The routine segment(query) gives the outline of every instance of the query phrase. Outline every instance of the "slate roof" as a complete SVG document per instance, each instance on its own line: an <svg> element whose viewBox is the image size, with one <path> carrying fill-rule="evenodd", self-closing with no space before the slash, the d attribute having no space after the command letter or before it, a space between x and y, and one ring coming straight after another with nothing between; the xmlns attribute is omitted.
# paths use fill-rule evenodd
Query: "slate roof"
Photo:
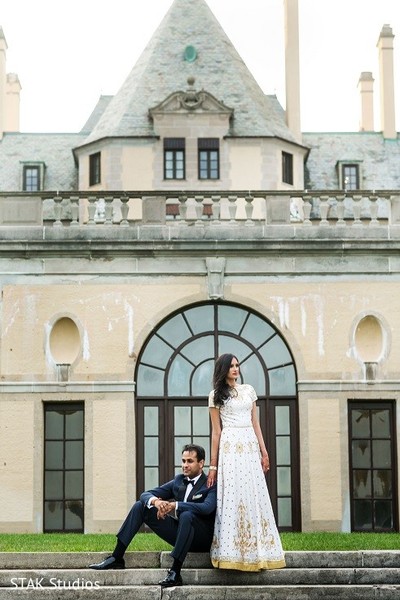
<svg viewBox="0 0 400 600"><path fill-rule="evenodd" d="M22 189L22 162L44 162L46 166L44 186L44 190L63 190L68 191L78 189L78 174L72 150L74 146L79 144L85 137L80 134L56 133L5 133L0 144L0 188L2 192L9 191L17 191Z"/></svg>
<svg viewBox="0 0 400 600"><path fill-rule="evenodd" d="M188 77L195 77L195 90L204 89L234 111L231 135L240 136L276 136L294 142L294 137L286 125L284 112L275 95L266 96L259 86L204 0L175 0L121 88L109 103L102 116L84 143L90 143L107 137L150 136L154 134L148 111L174 92L186 90ZM192 62L184 61L184 51L189 44L197 50L197 58Z"/></svg>
<svg viewBox="0 0 400 600"><path fill-rule="evenodd" d="M338 161L351 162L360 162L361 179L361 188L371 190L400 189L400 140L399 135L396 140L384 139L381 132L357 132L355 133L303 133L303 141L310 149L306 165L306 176L305 187L309 189L338 189L338 176L336 166Z"/></svg>

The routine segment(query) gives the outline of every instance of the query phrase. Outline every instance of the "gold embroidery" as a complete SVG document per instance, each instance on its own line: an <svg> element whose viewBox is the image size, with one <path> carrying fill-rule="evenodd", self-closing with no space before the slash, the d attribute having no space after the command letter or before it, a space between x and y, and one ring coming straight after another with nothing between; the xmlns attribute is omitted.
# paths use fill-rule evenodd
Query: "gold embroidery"
<svg viewBox="0 0 400 600"><path fill-rule="evenodd" d="M240 454L242 454L244 452L244 448L242 443L241 442L237 442L236 447L236 452Z"/></svg>
<svg viewBox="0 0 400 600"><path fill-rule="evenodd" d="M224 444L223 448L223 452L225 453L229 453L230 451L230 442L226 441Z"/></svg>
<svg viewBox="0 0 400 600"><path fill-rule="evenodd" d="M236 529L238 534L233 541L235 547L238 548L242 556L255 550L257 546L257 535L253 531L252 524L246 517L246 508L242 500L238 507L238 517L236 523Z"/></svg>

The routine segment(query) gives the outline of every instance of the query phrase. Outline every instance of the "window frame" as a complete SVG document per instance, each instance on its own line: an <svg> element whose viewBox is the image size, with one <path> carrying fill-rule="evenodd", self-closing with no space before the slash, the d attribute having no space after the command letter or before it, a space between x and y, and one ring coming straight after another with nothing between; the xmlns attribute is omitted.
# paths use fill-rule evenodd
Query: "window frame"
<svg viewBox="0 0 400 600"><path fill-rule="evenodd" d="M168 181L175 180L184 180L186 177L186 159L185 138L164 138L164 146L163 150L164 164L163 171L164 169L164 180ZM168 166L168 162L171 162L171 167ZM169 172L171 172L171 176L169 176Z"/></svg>
<svg viewBox="0 0 400 600"><path fill-rule="evenodd" d="M101 152L99 151L89 155L89 185L90 187L101 183Z"/></svg>
<svg viewBox="0 0 400 600"><path fill-rule="evenodd" d="M220 142L219 138L198 138L198 179L202 181L209 180L215 181L220 179ZM214 177L213 172L217 173Z"/></svg>
<svg viewBox="0 0 400 600"><path fill-rule="evenodd" d="M42 191L44 188L44 183L45 163L41 161L23 161L22 164L22 190L26 192L33 192L31 193ZM28 178L28 171L31 170L35 172L37 176L37 185L34 190L30 185L29 189L27 184Z"/></svg>
<svg viewBox="0 0 400 600"><path fill-rule="evenodd" d="M290 185L294 185L294 174L293 167L294 165L293 154L282 150L282 182Z"/></svg>
<svg viewBox="0 0 400 600"><path fill-rule="evenodd" d="M356 191L361 189L361 161L355 161L338 161L337 165L338 173L339 185L339 189L342 189L346 191ZM352 185L346 185L346 176L345 169L355 169L355 187Z"/></svg>

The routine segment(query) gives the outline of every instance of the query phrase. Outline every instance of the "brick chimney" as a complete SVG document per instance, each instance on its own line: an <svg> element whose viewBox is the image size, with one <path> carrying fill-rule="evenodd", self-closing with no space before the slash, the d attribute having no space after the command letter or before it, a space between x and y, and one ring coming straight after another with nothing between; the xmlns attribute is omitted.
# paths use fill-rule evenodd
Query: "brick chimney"
<svg viewBox="0 0 400 600"><path fill-rule="evenodd" d="M285 76L286 98L286 123L299 143L302 139L301 128L300 105L300 78L299 55L299 30L298 7L298 0L284 0L285 26Z"/></svg>
<svg viewBox="0 0 400 600"><path fill-rule="evenodd" d="M384 138L391 139L397 138L395 122L394 78L393 55L393 41L394 37L392 29L389 25L385 24L382 28L377 44L379 55L380 81L381 128Z"/></svg>
<svg viewBox="0 0 400 600"><path fill-rule="evenodd" d="M17 74L13 73L7 74L6 88L5 107L4 130L6 132L18 132L20 128L20 97L21 85Z"/></svg>
<svg viewBox="0 0 400 600"><path fill-rule="evenodd" d="M361 131L374 131L374 117L373 94L373 89L374 79L371 72L362 72L359 79L358 86L360 91L361 107L361 113L359 129Z"/></svg>

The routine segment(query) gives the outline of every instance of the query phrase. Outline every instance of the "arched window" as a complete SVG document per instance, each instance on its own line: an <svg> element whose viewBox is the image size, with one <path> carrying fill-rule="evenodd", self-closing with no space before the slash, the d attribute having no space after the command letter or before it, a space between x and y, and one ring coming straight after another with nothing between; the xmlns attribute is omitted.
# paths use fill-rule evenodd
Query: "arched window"
<svg viewBox="0 0 400 600"><path fill-rule="evenodd" d="M296 370L292 355L284 339L273 325L260 315L242 306L225 303L205 303L190 306L168 317L150 335L139 356L136 373L138 492L151 488L173 477L180 469L182 445L192 442L198 443L206 447L206 461L209 461L210 429L208 410L208 395L211 389L213 368L216 357L225 352L234 353L239 358L242 381L252 384L257 393L260 420L273 467L267 479L280 530L300 530L298 428Z"/></svg>

